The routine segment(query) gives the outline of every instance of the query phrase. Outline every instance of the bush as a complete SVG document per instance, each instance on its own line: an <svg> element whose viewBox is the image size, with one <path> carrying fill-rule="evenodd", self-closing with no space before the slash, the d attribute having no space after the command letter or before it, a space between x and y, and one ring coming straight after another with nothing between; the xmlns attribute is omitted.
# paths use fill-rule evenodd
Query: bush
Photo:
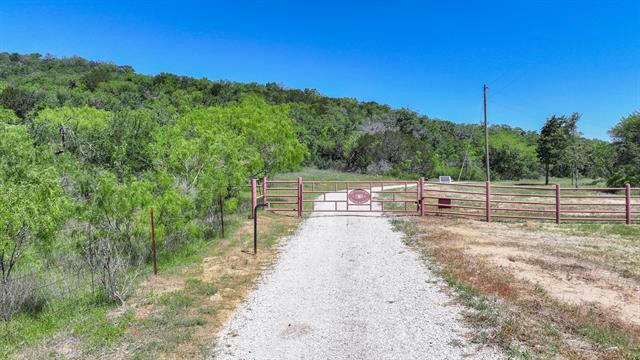
<svg viewBox="0 0 640 360"><path fill-rule="evenodd" d="M102 290L108 301L117 301L123 305L132 291L138 272L132 270L127 257L121 255L110 239L102 239L94 243L89 243L85 248L85 260L91 269L92 273L97 275Z"/></svg>
<svg viewBox="0 0 640 360"><path fill-rule="evenodd" d="M12 87L8 87L0 92L0 106L14 111L17 116L24 119L29 112L34 108L40 97L35 92L19 88Z"/></svg>
<svg viewBox="0 0 640 360"><path fill-rule="evenodd" d="M5 281L0 284L0 318L5 321L9 320L16 314L20 312L25 312L34 314L40 311L46 303L46 298L41 290L36 286L36 282L33 276L24 276L22 277Z"/></svg>

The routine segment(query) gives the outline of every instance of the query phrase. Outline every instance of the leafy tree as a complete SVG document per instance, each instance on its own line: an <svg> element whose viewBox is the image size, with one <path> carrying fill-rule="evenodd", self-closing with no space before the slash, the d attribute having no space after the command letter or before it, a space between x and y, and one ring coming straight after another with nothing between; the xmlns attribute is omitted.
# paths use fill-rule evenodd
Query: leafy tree
<svg viewBox="0 0 640 360"><path fill-rule="evenodd" d="M540 132L540 136L537 142L537 146L536 150L540 161L544 164L545 178L545 184L549 184L549 179L550 165L554 165L560 158L567 145L567 138L565 130L563 127L565 116L559 117L553 114L546 122Z"/></svg>
<svg viewBox="0 0 640 360"><path fill-rule="evenodd" d="M1 108L0 106L0 123L8 124L13 125L19 125L22 121L16 116L14 111L9 109Z"/></svg>
<svg viewBox="0 0 640 360"><path fill-rule="evenodd" d="M524 178L536 177L539 164L536 157L536 149L533 144L524 142L516 135L510 132L504 131L499 131L491 134L490 137L491 169L498 174L500 179L509 179L516 180Z"/></svg>
<svg viewBox="0 0 640 360"><path fill-rule="evenodd" d="M570 116L566 117L562 116L563 122L562 126L565 133L565 140L566 138L565 148L561 155L561 160L570 170L572 181L578 188L578 181L581 170L584 168L586 161L586 145L582 138L577 125L581 115L577 113L574 113Z"/></svg>
<svg viewBox="0 0 640 360"><path fill-rule="evenodd" d="M111 78L111 67L104 65L96 67L87 73L82 76L80 80L89 91L95 91L100 83L107 81Z"/></svg>
<svg viewBox="0 0 640 360"><path fill-rule="evenodd" d="M0 268L3 284L7 283L25 253L32 249L45 251L55 242L55 235L67 213L67 202L60 186L56 170L47 164L47 156L34 147L32 140L24 126L0 123L0 190L0 249Z"/></svg>
<svg viewBox="0 0 640 360"><path fill-rule="evenodd" d="M612 139L612 143L616 158L615 162L617 170L609 179L608 182L611 186L623 186L626 182L636 186L640 185L640 112L634 112L620 120L610 131L610 135Z"/></svg>
<svg viewBox="0 0 640 360"><path fill-rule="evenodd" d="M85 106L76 108L70 107L64 107L53 109L43 109L34 120L33 131L36 139L39 143L51 145L54 153L70 152L83 161L91 163L104 163L105 152L101 151L104 147L103 142L107 141L107 136L109 112Z"/></svg>
<svg viewBox="0 0 640 360"><path fill-rule="evenodd" d="M75 226L74 235L79 239L78 244L93 275L97 274L103 291L109 300L124 301L131 291L133 273L129 271L131 265L137 265L148 257L149 252L147 244L148 234L148 215L147 210L151 201L151 183L134 179L127 179L121 184L115 175L109 172L102 171L97 173L86 173L78 178L80 185L83 189L84 199L78 203L78 219L80 223Z"/></svg>
<svg viewBox="0 0 640 360"><path fill-rule="evenodd" d="M156 142L154 146L156 155L156 168L161 171L175 174L186 193L195 194L196 206L204 216L210 215L216 208L217 201L220 196L227 196L231 191L244 184L250 172L260 167L260 158L256 149L248 146L246 137L236 134L222 124L216 116L221 110L216 108L194 110L182 117L172 126L156 133Z"/></svg>
<svg viewBox="0 0 640 360"><path fill-rule="evenodd" d="M251 168L250 176L263 176L297 168L303 161L308 154L306 147L300 143L296 136L294 123L289 115L290 107L286 105L269 105L262 99L256 96L247 96L238 102L232 103L226 106L209 108L207 114L211 121L218 122L236 134L245 138L248 144L259 153L260 163L257 168Z"/></svg>
<svg viewBox="0 0 640 360"><path fill-rule="evenodd" d="M35 107L39 99L38 95L33 91L10 86L5 88L0 93L0 107L2 107L13 110L17 116L23 119L26 118L27 114Z"/></svg>
<svg viewBox="0 0 640 360"><path fill-rule="evenodd" d="M607 179L612 176L615 171L616 157L615 148L608 142L600 140L584 141L585 160L587 159L584 164L585 165L584 172L586 176L597 179L598 178L602 178Z"/></svg>

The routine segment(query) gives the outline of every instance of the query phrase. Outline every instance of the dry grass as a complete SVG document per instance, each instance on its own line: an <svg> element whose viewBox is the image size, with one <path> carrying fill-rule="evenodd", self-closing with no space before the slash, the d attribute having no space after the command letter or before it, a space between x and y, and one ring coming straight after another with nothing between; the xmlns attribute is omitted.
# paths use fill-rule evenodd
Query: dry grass
<svg viewBox="0 0 640 360"><path fill-rule="evenodd" d="M262 271L270 267L278 251L275 245L279 239L293 233L299 222L299 218L260 212L259 220L259 244L257 256L252 255L253 222L249 219L227 239L210 246L204 259L198 263L179 267L170 272L162 273L156 277L152 275L140 285L133 297L127 301L126 307L115 309L109 316L126 319L124 334L111 348L101 348L95 353L84 351L70 334L61 334L44 346L24 354L26 358L40 358L47 357L77 359L182 359L203 358L214 343L217 334L235 308L252 288Z"/></svg>
<svg viewBox="0 0 640 360"><path fill-rule="evenodd" d="M468 317L480 330L475 340L498 344L514 357L529 358L606 359L640 359L640 347L640 241L633 236L610 235L582 233L573 227L525 223L486 223L478 221L435 217L426 217L396 222L398 226L408 234L407 241L438 265L437 269L456 290L463 302L473 308Z"/></svg>

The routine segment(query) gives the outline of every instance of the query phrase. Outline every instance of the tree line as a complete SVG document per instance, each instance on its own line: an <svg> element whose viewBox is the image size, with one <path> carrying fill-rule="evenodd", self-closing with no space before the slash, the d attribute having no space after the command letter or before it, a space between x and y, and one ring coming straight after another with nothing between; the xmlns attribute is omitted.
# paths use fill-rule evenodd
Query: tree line
<svg viewBox="0 0 640 360"><path fill-rule="evenodd" d="M52 55L0 53L0 258L4 302L9 292L30 287L11 280L14 274L32 268L46 268L57 248L75 254L96 277L105 298L116 302L124 297L127 270L148 261L147 239L148 207L155 207L159 251L169 251L195 238L212 237L219 229L219 211L238 212L240 191L248 178L265 176L306 165L364 173L434 177L445 174L461 180L483 180L484 146L483 129L479 125L455 123L372 102L362 102L349 98L329 98L311 89L289 89L273 83L264 84L215 81L163 73L153 76L138 74L130 67L86 60L78 57L57 58ZM579 114L550 117L540 133L496 124L490 127L490 165L494 179L538 178L542 175L580 177L607 179L611 185L640 184L640 114L634 113L621 120L611 131L612 142L585 139L578 130ZM19 311L19 305L7 308Z"/></svg>

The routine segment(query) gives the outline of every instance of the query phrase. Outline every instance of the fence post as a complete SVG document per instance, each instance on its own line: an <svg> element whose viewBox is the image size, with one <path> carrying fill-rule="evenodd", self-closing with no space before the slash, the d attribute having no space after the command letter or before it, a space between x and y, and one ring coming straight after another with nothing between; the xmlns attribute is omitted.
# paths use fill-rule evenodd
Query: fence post
<svg viewBox="0 0 640 360"><path fill-rule="evenodd" d="M424 181L425 181L424 177L420 177L419 181L418 192L418 201L420 212L420 216L424 216Z"/></svg>
<svg viewBox="0 0 640 360"><path fill-rule="evenodd" d="M224 219L224 200L222 195L220 195L219 198L220 215L221 227L221 232L222 238L225 238Z"/></svg>
<svg viewBox="0 0 640 360"><path fill-rule="evenodd" d="M491 222L491 194L490 181L486 181L485 188L485 210L486 220L487 222Z"/></svg>
<svg viewBox="0 0 640 360"><path fill-rule="evenodd" d="M262 180L262 193L263 199L262 203L265 204L267 204L267 178L265 175Z"/></svg>
<svg viewBox="0 0 640 360"><path fill-rule="evenodd" d="M559 184L555 184L555 218L556 224L560 224L561 220L561 203L560 186Z"/></svg>
<svg viewBox="0 0 640 360"><path fill-rule="evenodd" d="M157 255L156 248L155 233L154 216L154 212L153 207L151 207L150 212L151 231L152 249L152 253L153 269L154 275L157 275Z"/></svg>
<svg viewBox="0 0 640 360"><path fill-rule="evenodd" d="M626 220L626 224L631 224L631 187L629 183L625 184L625 206Z"/></svg>
<svg viewBox="0 0 640 360"><path fill-rule="evenodd" d="M251 179L251 192L252 200L251 217L252 219L255 215L255 210L257 203L257 181L255 178Z"/></svg>
<svg viewBox="0 0 640 360"><path fill-rule="evenodd" d="M298 217L300 217L302 216L303 208L302 210L303 204L303 186L302 177L298 177Z"/></svg>

